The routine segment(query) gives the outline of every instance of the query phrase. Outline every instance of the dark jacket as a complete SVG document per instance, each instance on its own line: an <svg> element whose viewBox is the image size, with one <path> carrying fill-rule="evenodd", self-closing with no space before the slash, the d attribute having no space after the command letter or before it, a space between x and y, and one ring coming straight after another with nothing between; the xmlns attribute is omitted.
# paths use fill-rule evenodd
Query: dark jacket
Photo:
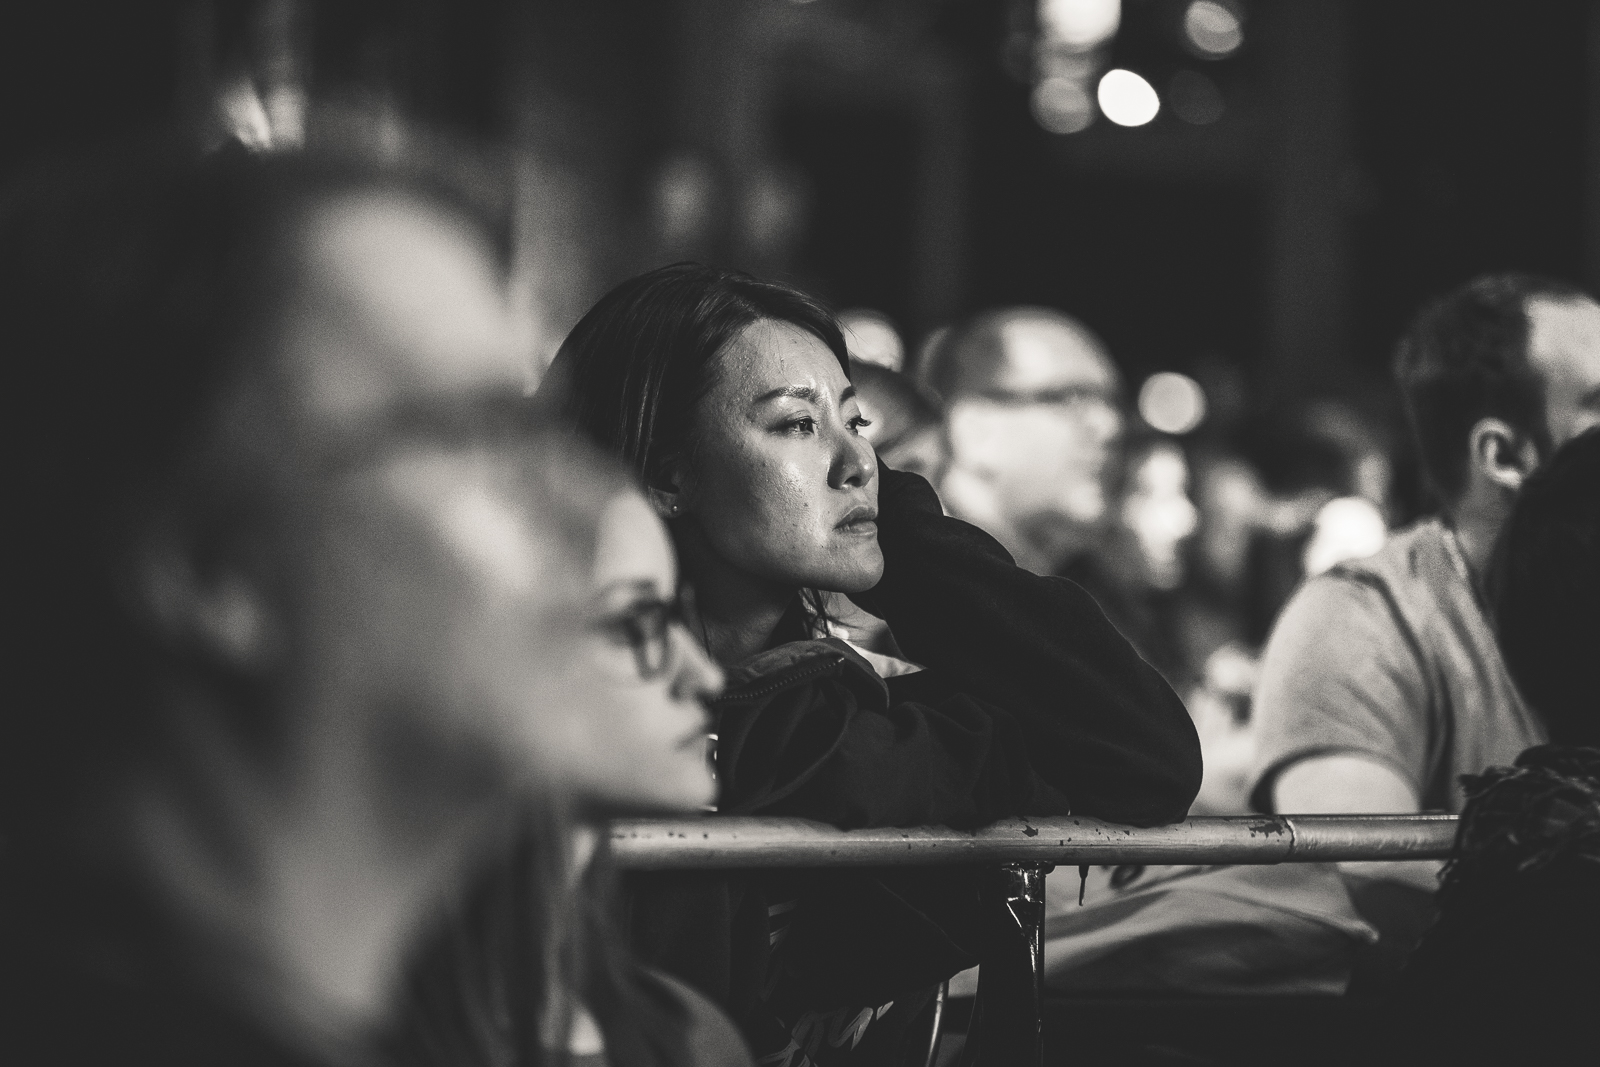
<svg viewBox="0 0 1600 1067"><path fill-rule="evenodd" d="M729 687L715 703L722 814L807 817L846 827L933 824L973 827L1004 816L1077 814L1143 826L1182 819L1201 784L1199 741L1185 707L1156 670L1144 662L1081 588L1067 579L1024 572L992 537L943 513L936 495L922 478L880 467L879 536L887 566L879 586L852 599L886 620L905 655L928 669L884 681L843 641L787 640L729 671ZM925 988L977 961L977 885L970 871L824 872L763 875L680 873L634 876L630 921L640 956L697 986L731 1011L760 1055L782 1046L770 1003L769 902L794 897L803 900L783 943L789 994L819 1007L880 1004Z"/></svg>

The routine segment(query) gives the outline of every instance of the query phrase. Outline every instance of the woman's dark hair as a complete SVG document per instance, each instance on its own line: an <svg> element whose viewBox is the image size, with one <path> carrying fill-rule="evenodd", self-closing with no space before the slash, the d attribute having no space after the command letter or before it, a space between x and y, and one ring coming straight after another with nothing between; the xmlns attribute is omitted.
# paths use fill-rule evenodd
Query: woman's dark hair
<svg viewBox="0 0 1600 1067"><path fill-rule="evenodd" d="M714 381L717 354L744 329L761 319L788 323L812 333L832 351L848 377L851 369L843 334L833 314L817 300L788 285L760 280L741 272L682 262L642 274L613 288L580 320L563 343L550 370L553 377L567 391L566 404L579 429L606 450L622 457L647 486L656 484L666 464L694 455L695 409Z"/></svg>
<svg viewBox="0 0 1600 1067"><path fill-rule="evenodd" d="M692 459L696 448L696 410L715 379L718 353L743 330L762 319L788 323L813 334L831 350L848 378L852 369L842 331L833 313L810 295L782 283L761 280L741 272L691 263L679 263L642 274L611 289L576 325L561 346L549 371L550 389L564 392L561 402L582 433L606 450L624 459L646 487L658 485L668 464ZM800 600L812 628L827 617L825 596L817 590L804 590Z"/></svg>
<svg viewBox="0 0 1600 1067"><path fill-rule="evenodd" d="M1545 724L1554 743L1600 747L1600 570L1600 428L1595 428L1564 444L1523 486L1491 559L1487 582L1500 647L1517 687Z"/></svg>
<svg viewBox="0 0 1600 1067"><path fill-rule="evenodd" d="M1399 342L1394 361L1394 372L1427 486L1441 504L1454 504L1466 485L1468 436L1475 423L1484 417L1499 417L1533 441L1543 455L1548 453L1549 437L1545 422L1543 381L1528 359L1530 324L1527 305L1532 299L1573 300L1588 297L1581 288L1553 278L1513 273L1483 276L1428 304L1418 313Z"/></svg>

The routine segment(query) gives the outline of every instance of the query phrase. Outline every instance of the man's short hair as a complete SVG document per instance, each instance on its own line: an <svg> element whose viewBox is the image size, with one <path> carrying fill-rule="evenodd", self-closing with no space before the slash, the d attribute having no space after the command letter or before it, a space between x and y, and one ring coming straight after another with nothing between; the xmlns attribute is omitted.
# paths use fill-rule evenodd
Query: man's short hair
<svg viewBox="0 0 1600 1067"><path fill-rule="evenodd" d="M1413 320L1398 345L1393 368L1427 485L1442 504L1458 501L1467 484L1468 438L1473 426L1484 417L1500 418L1534 441L1542 455L1549 450L1542 375L1529 363L1528 345L1531 329L1527 303L1536 298L1571 300L1588 297L1578 286L1551 278L1519 273L1485 275L1426 305Z"/></svg>

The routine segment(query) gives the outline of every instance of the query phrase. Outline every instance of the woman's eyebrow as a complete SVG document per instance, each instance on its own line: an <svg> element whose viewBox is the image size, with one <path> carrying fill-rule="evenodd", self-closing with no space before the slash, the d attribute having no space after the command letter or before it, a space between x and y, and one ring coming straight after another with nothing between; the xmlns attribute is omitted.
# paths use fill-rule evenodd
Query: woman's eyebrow
<svg viewBox="0 0 1600 1067"><path fill-rule="evenodd" d="M774 389L757 397L755 403L761 403L782 398L791 398L803 400L813 403L821 403L822 393L812 385L789 385ZM848 385L838 396L841 404L853 398L858 394L854 385Z"/></svg>
<svg viewBox="0 0 1600 1067"><path fill-rule="evenodd" d="M791 398L803 400L814 403L820 403L821 399L820 393L814 386L804 385L786 385L760 395L755 399L755 403L763 403L771 400L783 398Z"/></svg>

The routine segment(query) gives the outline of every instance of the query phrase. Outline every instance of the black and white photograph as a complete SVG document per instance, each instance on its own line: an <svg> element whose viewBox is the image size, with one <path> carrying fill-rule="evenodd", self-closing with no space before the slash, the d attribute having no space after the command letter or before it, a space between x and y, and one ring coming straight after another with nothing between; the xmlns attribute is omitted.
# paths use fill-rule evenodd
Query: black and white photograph
<svg viewBox="0 0 1600 1067"><path fill-rule="evenodd" d="M1600 1061L1600 0L13 0L0 15L0 338L13 469L0 837L0 1063L14 1067L1498 1067Z"/></svg>

